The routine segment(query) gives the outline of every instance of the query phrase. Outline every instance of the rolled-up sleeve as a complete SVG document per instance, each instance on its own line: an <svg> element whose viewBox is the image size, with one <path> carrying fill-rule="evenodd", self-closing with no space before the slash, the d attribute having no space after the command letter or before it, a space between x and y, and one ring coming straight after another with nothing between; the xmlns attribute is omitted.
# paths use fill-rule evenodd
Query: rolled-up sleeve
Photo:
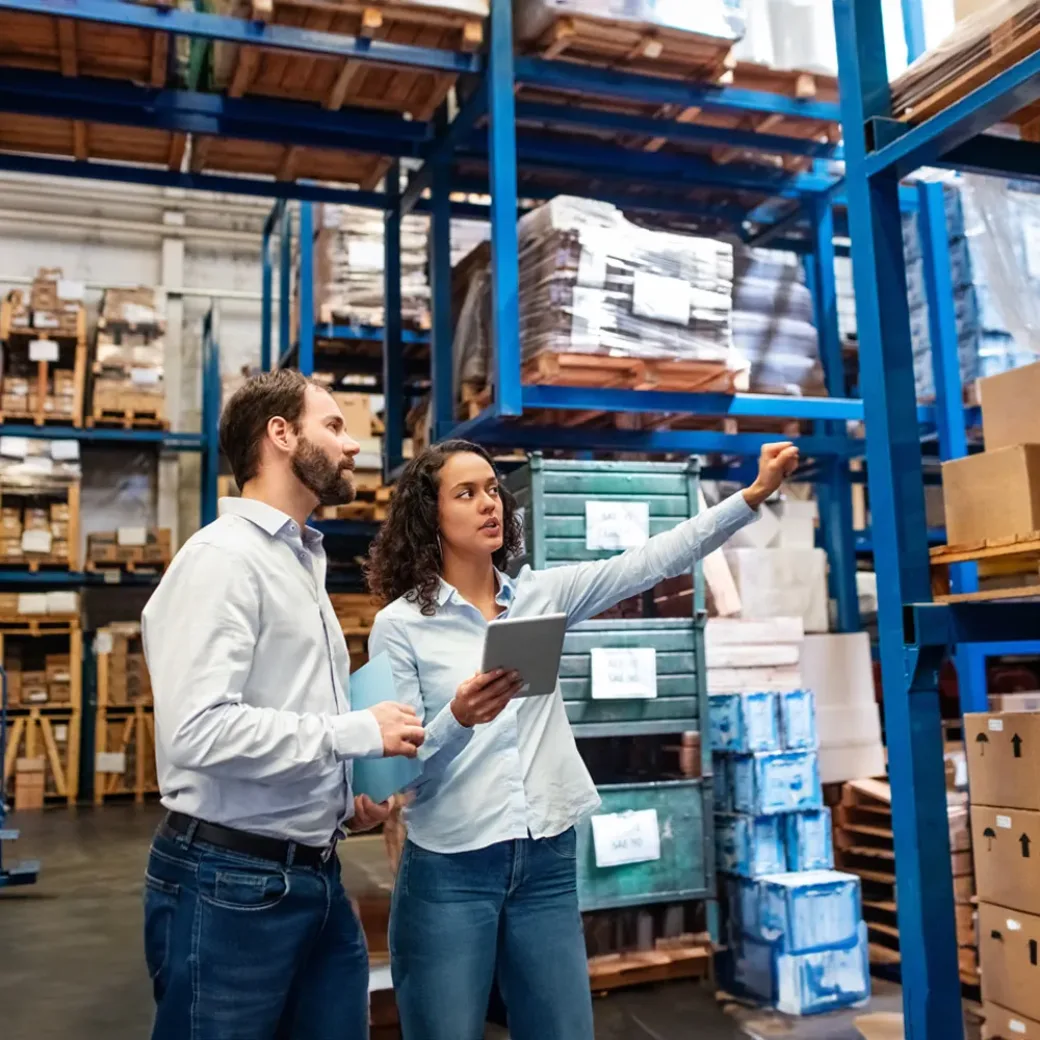
<svg viewBox="0 0 1040 1040"><path fill-rule="evenodd" d="M759 514L749 506L742 493L738 493L709 509L648 540L645 545L609 559L537 572L537 578L557 610L568 615L568 624L575 624L598 614L622 600L647 590L662 580L690 571L697 561L720 547L736 532L757 518Z"/></svg>
<svg viewBox="0 0 1040 1040"><path fill-rule="evenodd" d="M154 694L157 739L172 766L226 778L270 783L291 782L326 775L345 759L381 755L383 748L378 724L370 712L353 712L340 715L301 713L247 704L242 696L251 670L260 629L261 604L258 584L247 559L224 548L201 543L182 550L182 557L142 613L142 637Z"/></svg>

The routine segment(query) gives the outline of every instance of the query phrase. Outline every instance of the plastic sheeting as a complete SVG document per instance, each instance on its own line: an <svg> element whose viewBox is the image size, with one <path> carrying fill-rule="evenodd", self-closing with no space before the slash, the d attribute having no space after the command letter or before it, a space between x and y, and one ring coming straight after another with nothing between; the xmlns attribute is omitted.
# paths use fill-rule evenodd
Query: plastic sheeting
<svg viewBox="0 0 1040 1040"><path fill-rule="evenodd" d="M743 35L745 27L744 0L704 0L696 4L688 0L514 0L517 40L527 41L537 37L559 16L586 16L618 21L633 22L694 33L698 35L736 40Z"/></svg>

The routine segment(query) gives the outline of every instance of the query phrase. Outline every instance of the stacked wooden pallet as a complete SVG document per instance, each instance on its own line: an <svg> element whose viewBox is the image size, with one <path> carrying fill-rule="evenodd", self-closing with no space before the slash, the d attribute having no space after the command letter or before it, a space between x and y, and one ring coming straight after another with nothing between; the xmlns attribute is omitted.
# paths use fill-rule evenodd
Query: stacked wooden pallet
<svg viewBox="0 0 1040 1040"><path fill-rule="evenodd" d="M357 669L368 661L368 639L379 605L372 597L365 593L331 593L330 598L346 640L353 670Z"/></svg>
<svg viewBox="0 0 1040 1040"><path fill-rule="evenodd" d="M151 682L141 643L140 624L120 622L99 630L95 641L98 697L95 732L95 769L94 800L97 805L109 800L130 798L139 803L158 792L154 746L155 740Z"/></svg>
<svg viewBox="0 0 1040 1040"><path fill-rule="evenodd" d="M11 614L0 617L0 654L6 674L9 723L5 760L3 764L5 782L13 783L16 809L40 809L46 803L58 801L74 805L78 792L82 694L82 639L77 607L75 613L25 616ZM12 605L5 596L0 608L5 610Z"/></svg>
<svg viewBox="0 0 1040 1040"><path fill-rule="evenodd" d="M87 537L87 555L86 570L94 572L161 573L169 564L172 558L171 530L167 528L143 527L122 527L113 532L90 532Z"/></svg>
<svg viewBox="0 0 1040 1040"><path fill-rule="evenodd" d="M871 963L897 967L901 964L897 913L895 856L891 814L891 789L888 783L874 780L859 780L843 784L841 802L833 811L836 864L838 868L859 875L863 885L863 911L869 934ZM956 925L961 981L968 986L978 986L978 959L974 901L975 891L969 820L966 797L956 792L948 792L948 813L955 900Z"/></svg>
<svg viewBox="0 0 1040 1040"><path fill-rule="evenodd" d="M82 284L65 280L60 269L40 269L28 294L14 289L0 305L0 340L3 344L3 381L0 390L0 420L28 422L38 425L55 424L82 425L87 353L86 324Z"/></svg>

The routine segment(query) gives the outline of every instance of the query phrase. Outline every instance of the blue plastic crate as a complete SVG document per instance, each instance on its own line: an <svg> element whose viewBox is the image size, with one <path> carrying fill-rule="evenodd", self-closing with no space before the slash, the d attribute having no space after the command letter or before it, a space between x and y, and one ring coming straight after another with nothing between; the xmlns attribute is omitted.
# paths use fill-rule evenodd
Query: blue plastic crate
<svg viewBox="0 0 1040 1040"><path fill-rule="evenodd" d="M777 946L742 937L733 944L730 983L738 993L765 1003L788 1015L810 1015L861 1005L870 998L870 982L866 925L861 923L854 941L834 948L798 954L783 953Z"/></svg>
<svg viewBox="0 0 1040 1040"><path fill-rule="evenodd" d="M777 703L777 694L770 692L712 694L709 699L711 746L715 752L744 753L781 749L781 744Z"/></svg>
<svg viewBox="0 0 1040 1040"><path fill-rule="evenodd" d="M779 715L779 723L778 727L783 748L787 750L815 750L818 746L815 697L812 692L807 690L798 690L778 694L777 699Z"/></svg>
<svg viewBox="0 0 1040 1040"><path fill-rule="evenodd" d="M783 833L782 818L777 816L752 817L745 815L718 815L715 820L716 864L718 871L747 878L755 878L765 875L781 873L786 870L786 855Z"/></svg>
<svg viewBox="0 0 1040 1040"><path fill-rule="evenodd" d="M816 753L809 751L767 752L750 755L732 756L729 765L729 782L732 792L732 811L755 816L793 812L822 807L822 794Z"/></svg>
<svg viewBox="0 0 1040 1040"><path fill-rule="evenodd" d="M784 842L786 854L786 869L790 872L798 872L833 869L834 863L833 840L830 809L825 808L790 814L782 818L784 825Z"/></svg>
<svg viewBox="0 0 1040 1040"><path fill-rule="evenodd" d="M732 791L730 761L726 756L715 754L713 758L713 782L714 808L716 812L724 813L732 811Z"/></svg>
<svg viewBox="0 0 1040 1040"><path fill-rule="evenodd" d="M804 953L846 944L854 940L862 919L859 878L853 875L828 870L783 874L766 877L752 883L757 890L759 913L757 932L745 929L749 937L772 943L787 953Z"/></svg>

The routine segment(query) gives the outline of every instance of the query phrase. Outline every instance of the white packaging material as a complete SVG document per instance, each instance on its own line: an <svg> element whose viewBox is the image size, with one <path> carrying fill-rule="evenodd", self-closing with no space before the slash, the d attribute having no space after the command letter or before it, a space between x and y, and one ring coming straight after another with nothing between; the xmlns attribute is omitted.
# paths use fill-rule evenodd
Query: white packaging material
<svg viewBox="0 0 1040 1040"><path fill-rule="evenodd" d="M47 607L47 612L51 614L72 615L79 613L79 593L71 591L54 590L46 593Z"/></svg>
<svg viewBox="0 0 1040 1040"><path fill-rule="evenodd" d="M763 504L759 509L759 515L755 522L749 524L737 531L730 539L727 545L731 548L740 548L763 549L778 546L781 533L781 523L777 516L769 506Z"/></svg>
<svg viewBox="0 0 1040 1040"><path fill-rule="evenodd" d="M875 703L849 706L836 706L818 707L816 715L820 746L837 746L857 744L881 743L881 731L879 709Z"/></svg>
<svg viewBox="0 0 1040 1040"><path fill-rule="evenodd" d="M799 661L799 645L787 644L740 645L729 646L707 645L706 650L706 659L708 668L740 668L771 668L797 665Z"/></svg>
<svg viewBox="0 0 1040 1040"><path fill-rule="evenodd" d="M705 632L705 642L710 651L711 647L734 646L767 645L778 643L800 643L804 637L804 627L801 617L778 617L764 620L750 620L734 618L712 618L707 621Z"/></svg>
<svg viewBox="0 0 1040 1040"><path fill-rule="evenodd" d="M776 507L779 528L777 544L780 548L795 549L811 549L815 547L815 526L818 513L817 502L811 501L785 500Z"/></svg>
<svg viewBox="0 0 1040 1040"><path fill-rule="evenodd" d="M763 692L788 692L803 688L803 678L801 668L796 666L769 668L707 668L707 683L708 693L730 693L750 691Z"/></svg>
<svg viewBox="0 0 1040 1040"><path fill-rule="evenodd" d="M821 784L842 783L852 780L886 776L887 769L884 748L879 743L828 747L821 747L818 752L818 761Z"/></svg>
<svg viewBox="0 0 1040 1040"><path fill-rule="evenodd" d="M801 666L806 688L814 692L818 708L876 705L869 639L867 632L807 636L803 642Z"/></svg>
<svg viewBox="0 0 1040 1040"><path fill-rule="evenodd" d="M44 614L48 613L48 608L47 593L19 593L17 603L17 613L21 615Z"/></svg>
<svg viewBox="0 0 1040 1040"><path fill-rule="evenodd" d="M759 549L737 548L727 550L726 554L740 595L742 616L747 619L765 619L779 617L801 617L807 634L828 631L827 559L823 549Z"/></svg>

